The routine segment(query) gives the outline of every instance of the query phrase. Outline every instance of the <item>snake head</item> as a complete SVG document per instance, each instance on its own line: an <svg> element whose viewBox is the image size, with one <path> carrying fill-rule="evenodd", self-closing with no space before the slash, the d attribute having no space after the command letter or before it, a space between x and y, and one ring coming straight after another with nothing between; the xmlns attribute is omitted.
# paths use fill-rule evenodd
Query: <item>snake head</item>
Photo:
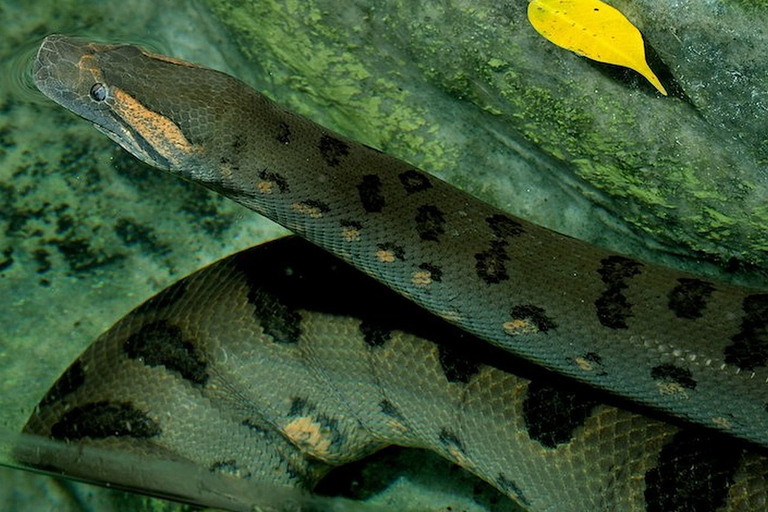
<svg viewBox="0 0 768 512"><path fill-rule="evenodd" d="M198 169L196 175L200 180L199 169L210 167L205 160L215 158L205 148L220 147L215 138L225 137L226 130L220 129L237 105L210 99L226 97L229 89L237 90L242 86L238 81L224 74L170 58L150 53L131 45L111 45L86 42L60 35L51 35L44 40L39 49L33 68L35 84L46 96L85 119L137 158L152 166L187 176L192 169Z"/></svg>

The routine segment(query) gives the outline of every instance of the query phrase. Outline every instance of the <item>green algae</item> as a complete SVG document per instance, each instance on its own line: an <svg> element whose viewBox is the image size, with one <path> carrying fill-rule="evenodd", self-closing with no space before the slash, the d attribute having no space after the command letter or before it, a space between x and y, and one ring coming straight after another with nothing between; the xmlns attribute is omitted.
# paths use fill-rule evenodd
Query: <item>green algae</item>
<svg viewBox="0 0 768 512"><path fill-rule="evenodd" d="M743 148L706 122L691 103L659 97L636 81L624 85L581 59L546 45L524 21L524 5L501 5L490 3L416 2L401 0L385 6L338 5L316 0L269 1L245 6L210 0L213 10L237 35L244 53L265 62L272 75L271 93L288 86L282 102L361 141L401 155L417 155L414 162L432 170L451 169L457 154L450 142L432 138L440 133L426 104L419 104L417 93L401 84L410 79L425 79L443 93L479 108L489 116L503 119L511 134L539 147L547 155L562 162L564 169L614 199L602 204L631 225L673 245L718 258L738 257L760 266L768 261L764 250L768 228L765 214L755 213L766 187L755 173L741 172L738 181L727 175L732 168L757 168L766 160L759 147ZM484 174L452 175L452 181L493 201L504 193L476 183ZM651 33L654 21L664 14L645 1L633 6ZM405 72L407 57L421 71L419 78ZM382 41L400 52L380 52ZM656 41L663 56L665 40ZM342 16L350 8L354 14Z"/></svg>
<svg viewBox="0 0 768 512"><path fill-rule="evenodd" d="M410 91L399 86L402 62L392 61L373 69L377 48L366 45L364 40L355 40L365 30L361 25L365 16L351 17L353 25L346 27L322 22L329 17L315 1L291 0L287 2L268 1L236 5L226 2L210 2L211 8L238 37L241 50L247 58L261 61L271 79L264 91L292 109L367 144L392 151L420 155L419 163L437 171L445 166L451 152L444 142L429 135L438 128L426 119L425 108L416 101Z"/></svg>
<svg viewBox="0 0 768 512"><path fill-rule="evenodd" d="M725 4L726 3L733 3L743 7L759 11L763 11L768 10L768 0L726 0Z"/></svg>
<svg viewBox="0 0 768 512"><path fill-rule="evenodd" d="M704 180L699 177L717 170L717 165L728 168L715 158L715 166L710 161L711 155L693 151L681 158L676 158L669 142L657 137L651 140L630 137L638 123L638 112L627 107L627 99L621 97L593 98L568 92L579 88L569 79L556 88L536 85L519 69L509 69L497 91L507 104L501 108L469 93L472 100L479 103L488 111L508 115L513 126L526 138L554 157L567 162L575 174L615 198L628 199L637 206L622 210L621 214L627 222L657 236L683 241L695 251L712 250L712 242L728 244L727 250L758 264L765 259L760 243L741 251L733 241L745 242L736 229L726 231L723 226L740 226L746 231L764 232L766 224L756 224L754 215L745 223L745 211L733 210L730 203L739 192L714 180ZM684 205L685 209L700 210L700 214L692 218L674 217L681 197L689 198L694 206ZM476 69L474 74L482 76L499 71L502 59L494 57L484 69ZM745 179L739 187L748 189L756 187L752 181ZM441 79L455 83L454 79L444 74ZM605 112L611 113L607 123Z"/></svg>

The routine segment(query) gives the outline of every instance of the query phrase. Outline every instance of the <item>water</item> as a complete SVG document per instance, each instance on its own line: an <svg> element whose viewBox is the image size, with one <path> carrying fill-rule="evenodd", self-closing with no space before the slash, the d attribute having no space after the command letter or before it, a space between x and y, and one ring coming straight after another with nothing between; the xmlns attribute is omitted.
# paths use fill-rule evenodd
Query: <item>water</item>
<svg viewBox="0 0 768 512"><path fill-rule="evenodd" d="M413 22L397 24L398 12L386 13L359 1L337 9L325 2L254 2L253 9L262 9L262 27L255 36L244 36L239 23L246 7L237 6L219 23L203 6L193 2L179 8L163 3L131 0L86 8L74 1L0 3L0 193L2 198L0 246L0 324L0 365L5 389L0 398L0 428L7 433L19 432L30 411L59 373L105 328L156 291L208 262L281 233L278 229L226 201L141 166L89 126L42 97L31 84L28 64L43 36L57 32L106 41L127 41L235 74L293 108L365 142L411 160L521 216L586 239L669 264L695 264L698 271L718 272L717 267L653 250L666 249L681 254L698 239L698 250L718 254L718 239L724 261L738 254L758 263L740 278L758 286L765 271L759 248L766 235L759 225L738 221L764 215L767 150L758 145L747 121L739 134L723 83L725 72L713 73L707 89L721 91L693 99L720 103L702 111L711 121L681 122L679 134L663 124L666 140L679 137L681 146L719 140L713 159L732 152L728 176L711 178L728 190L743 190L743 202L727 201L723 212L712 211L719 239L705 238L703 223L686 233L674 216L697 202L684 200L666 208L644 210L636 198L614 197L580 179L592 167L563 165L555 157L578 157L580 131L591 128L559 102L544 104L536 118L521 117L527 111L495 88L500 81L518 78L544 99L549 80L563 80L572 94L574 76L588 75L601 118L616 118L623 103L641 106L647 118L638 120L638 133L652 131L655 98L646 91L603 80L599 74L526 34L521 5L478 9L490 17L454 25L465 13L448 3L396 4ZM27 489L25 510L79 510L69 483L47 488L12 474L18 488ZM489 37L489 28L511 25L518 40L489 49L478 42ZM540 60L554 54L557 65L511 67L516 53L524 50L541 52ZM647 158L649 173L678 173L676 166L655 167L654 162L672 157L650 146L646 155L631 154L632 159ZM765 108L765 81L756 83L753 110L743 114L748 122ZM420 32L449 41L436 56L427 41L409 41L410 34ZM469 52L480 63L462 76L445 61L465 59ZM617 215L636 223L649 221L658 238L646 239ZM686 42L710 61L714 50L690 35ZM693 61L687 64L686 85L706 78ZM554 141L542 136L554 124L563 132ZM646 183L623 175L624 185L636 190ZM683 176L678 182L681 197L691 197ZM750 81L761 71L739 70ZM604 153L617 150L613 143L594 150ZM343 22L355 30L332 33ZM690 106L674 105L684 117ZM55 507L45 500L55 495L60 498ZM0 508L21 510L20 502ZM659 231L666 223L675 228L670 232ZM323 39L320 51L309 44ZM739 209L758 212L752 216L738 213ZM720 139L706 131L725 131ZM240 47L228 29L241 36ZM657 32L650 16L647 30ZM657 218L661 210L673 220ZM211 2L218 13L226 8ZM375 63L362 60L377 55ZM485 75L470 74L484 68Z"/></svg>
<svg viewBox="0 0 768 512"><path fill-rule="evenodd" d="M0 359L4 390L0 398L0 435L18 433L35 404L61 371L107 326L163 286L210 261L280 232L271 224L255 221L252 216L169 177L164 180L114 149L98 132L48 101L33 87L28 67L43 36L53 32L71 33L106 41L132 40L161 53L176 48L192 58L227 70L222 55L210 49L206 41L224 38L194 7L171 9L152 2L121 2L87 12L76 2L35 2L33 8L23 2L0 3L2 78L0 85L0 179L2 183L2 270ZM140 510L141 501L112 494L103 495L69 483L49 484L21 473L3 472L0 506L2 510ZM118 161L122 166L122 177L115 171ZM9 462L6 450L2 450L2 462ZM178 215L178 223L162 221Z"/></svg>

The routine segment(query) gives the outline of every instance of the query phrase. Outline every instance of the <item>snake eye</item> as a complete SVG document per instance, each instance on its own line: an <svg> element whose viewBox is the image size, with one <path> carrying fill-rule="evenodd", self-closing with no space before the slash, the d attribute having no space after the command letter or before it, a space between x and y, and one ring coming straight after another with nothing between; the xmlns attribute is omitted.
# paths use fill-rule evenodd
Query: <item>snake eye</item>
<svg viewBox="0 0 768 512"><path fill-rule="evenodd" d="M105 100L107 95L107 88L103 84L99 83L95 83L91 88L89 92L90 97L97 102L101 102Z"/></svg>

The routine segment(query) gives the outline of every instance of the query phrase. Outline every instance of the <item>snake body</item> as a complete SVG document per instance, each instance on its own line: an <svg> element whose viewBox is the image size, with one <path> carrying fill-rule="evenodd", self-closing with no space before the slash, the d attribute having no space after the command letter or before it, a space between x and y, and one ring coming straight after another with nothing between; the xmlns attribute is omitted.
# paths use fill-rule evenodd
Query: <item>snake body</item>
<svg viewBox="0 0 768 512"><path fill-rule="evenodd" d="M672 417L728 433L763 447L768 446L768 369L768 294L692 276L597 248L506 214L405 163L343 137L287 111L229 75L147 52L133 46L86 43L51 35L42 43L35 65L35 83L49 97L83 117L141 160L217 191L283 225L353 265L415 303L472 334L463 341L463 350L477 350L483 340L554 372L661 411ZM453 433L425 444L460 461L471 441ZM493 482L497 471L482 469L485 457L466 459L466 465ZM286 329L284 342L300 343L300 330ZM498 399L493 381L482 384L489 400ZM423 417L417 421L433 426L442 422Z"/></svg>
<svg viewBox="0 0 768 512"><path fill-rule="evenodd" d="M529 510L762 510L768 503L768 459L726 436L678 427L603 402L588 390L557 381L430 314L326 253L297 238L284 238L228 257L180 281L137 308L97 340L58 380L27 424L24 431L70 442L83 442L138 453L155 454L247 480L310 489L331 467L353 461L390 444L429 448L482 477ZM98 467L79 462L66 471L86 478L98 473ZM338 299L328 300L329 290L336 291ZM51 465L55 454L42 458Z"/></svg>

